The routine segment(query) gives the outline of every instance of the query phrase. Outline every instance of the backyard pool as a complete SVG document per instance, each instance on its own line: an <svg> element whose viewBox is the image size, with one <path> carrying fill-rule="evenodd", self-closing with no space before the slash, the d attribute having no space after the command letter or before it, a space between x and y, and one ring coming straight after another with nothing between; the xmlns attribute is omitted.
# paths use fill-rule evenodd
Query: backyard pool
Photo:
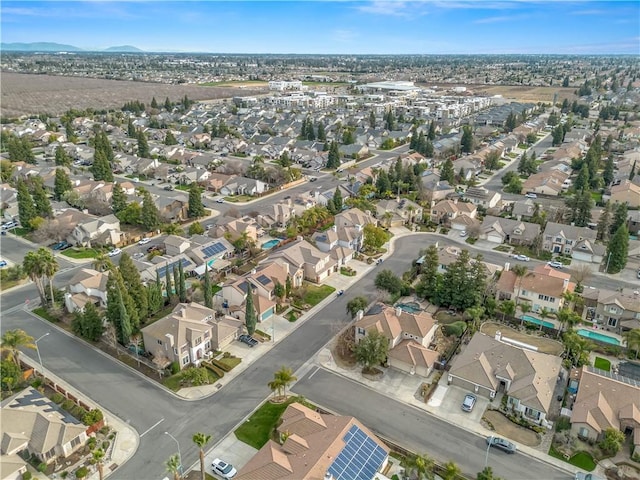
<svg viewBox="0 0 640 480"><path fill-rule="evenodd" d="M577 334L587 338L599 341L605 343L618 346L622 343L617 339L608 335L603 334L591 330L583 329L578 329Z"/></svg>
<svg viewBox="0 0 640 480"><path fill-rule="evenodd" d="M406 312L409 313L414 314L418 313L422 311L422 309L418 303L414 302L409 302L407 303L399 303L395 305L396 307L400 308Z"/></svg>
<svg viewBox="0 0 640 480"><path fill-rule="evenodd" d="M541 325L548 328L555 328L555 326L553 323L539 319L535 317L527 315L522 315L520 318L525 321L531 323L538 325Z"/></svg>
<svg viewBox="0 0 640 480"><path fill-rule="evenodd" d="M273 248L279 244L280 242L280 240L276 239L272 239L262 244L261 247L263 250L267 250Z"/></svg>

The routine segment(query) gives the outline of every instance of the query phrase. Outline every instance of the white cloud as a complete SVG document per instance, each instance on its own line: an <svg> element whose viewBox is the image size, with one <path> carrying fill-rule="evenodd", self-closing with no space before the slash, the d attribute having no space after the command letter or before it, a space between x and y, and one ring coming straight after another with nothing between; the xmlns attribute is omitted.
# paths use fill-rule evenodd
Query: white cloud
<svg viewBox="0 0 640 480"><path fill-rule="evenodd" d="M340 29L332 31L331 36L332 40L343 43L351 41L359 36L358 33L351 30L343 29Z"/></svg>
<svg viewBox="0 0 640 480"><path fill-rule="evenodd" d="M375 1L358 6L357 9L362 12L378 15L389 16L408 16L409 12L407 10L408 4L403 1L387 1L373 0Z"/></svg>

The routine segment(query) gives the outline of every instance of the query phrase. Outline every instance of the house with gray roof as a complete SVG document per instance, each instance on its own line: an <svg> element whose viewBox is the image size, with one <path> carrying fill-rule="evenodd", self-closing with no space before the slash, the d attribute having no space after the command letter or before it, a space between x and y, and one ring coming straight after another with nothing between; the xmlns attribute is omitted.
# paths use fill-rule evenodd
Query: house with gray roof
<svg viewBox="0 0 640 480"><path fill-rule="evenodd" d="M627 331L640 328L640 293L636 290L623 288L621 292L605 289L587 288L581 294L584 301L583 319L595 322L599 327L616 333L620 335Z"/></svg>
<svg viewBox="0 0 640 480"><path fill-rule="evenodd" d="M601 263L603 259L606 249L603 245L596 244L596 231L588 228L561 224L548 221L543 234L543 241L542 246L545 251L570 255L577 260L595 263Z"/></svg>
<svg viewBox="0 0 640 480"><path fill-rule="evenodd" d="M500 244L505 243L512 245L532 245L540 234L540 225L526 222L487 215L484 219L481 225L481 233L479 237L481 239Z"/></svg>

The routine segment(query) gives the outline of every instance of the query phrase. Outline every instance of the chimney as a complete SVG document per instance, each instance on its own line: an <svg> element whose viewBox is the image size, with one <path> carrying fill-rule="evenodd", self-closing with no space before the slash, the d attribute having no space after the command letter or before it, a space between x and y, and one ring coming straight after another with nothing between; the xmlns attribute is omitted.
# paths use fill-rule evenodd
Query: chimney
<svg viewBox="0 0 640 480"><path fill-rule="evenodd" d="M331 229L333 232L337 232L337 226L335 225L334 224L331 228Z"/></svg>
<svg viewBox="0 0 640 480"><path fill-rule="evenodd" d="M356 314L356 321L358 321L362 319L364 315L364 310L360 309Z"/></svg>
<svg viewBox="0 0 640 480"><path fill-rule="evenodd" d="M402 315L402 309L400 307L396 307L395 312L396 316L399 317Z"/></svg>
<svg viewBox="0 0 640 480"><path fill-rule="evenodd" d="M501 341L501 333L499 330L495 332L495 337L494 337L496 341Z"/></svg>
<svg viewBox="0 0 640 480"><path fill-rule="evenodd" d="M169 346L173 348L174 344L174 338L172 334L167 333L165 336L169 345Z"/></svg>

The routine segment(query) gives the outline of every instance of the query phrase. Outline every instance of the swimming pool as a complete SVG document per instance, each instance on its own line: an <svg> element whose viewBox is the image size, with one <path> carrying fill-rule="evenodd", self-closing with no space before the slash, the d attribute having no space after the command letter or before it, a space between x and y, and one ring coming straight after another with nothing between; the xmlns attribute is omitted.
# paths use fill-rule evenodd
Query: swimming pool
<svg viewBox="0 0 640 480"><path fill-rule="evenodd" d="M613 345L620 346L621 342L617 339L608 335L602 334L598 332L590 330L584 329L578 329L576 333L584 337Z"/></svg>
<svg viewBox="0 0 640 480"><path fill-rule="evenodd" d="M270 249L276 246L280 243L280 240L276 239L272 239L262 244L261 247L264 250Z"/></svg>
<svg viewBox="0 0 640 480"><path fill-rule="evenodd" d="M418 303L414 302L410 302L408 303L399 303L395 305L396 307L400 308L406 312L409 313L414 314L418 313L422 311L422 309Z"/></svg>
<svg viewBox="0 0 640 480"><path fill-rule="evenodd" d="M548 328L555 328L555 326L553 323L539 319L535 317L527 315L522 315L520 318L525 321L531 323L538 325L541 325Z"/></svg>

